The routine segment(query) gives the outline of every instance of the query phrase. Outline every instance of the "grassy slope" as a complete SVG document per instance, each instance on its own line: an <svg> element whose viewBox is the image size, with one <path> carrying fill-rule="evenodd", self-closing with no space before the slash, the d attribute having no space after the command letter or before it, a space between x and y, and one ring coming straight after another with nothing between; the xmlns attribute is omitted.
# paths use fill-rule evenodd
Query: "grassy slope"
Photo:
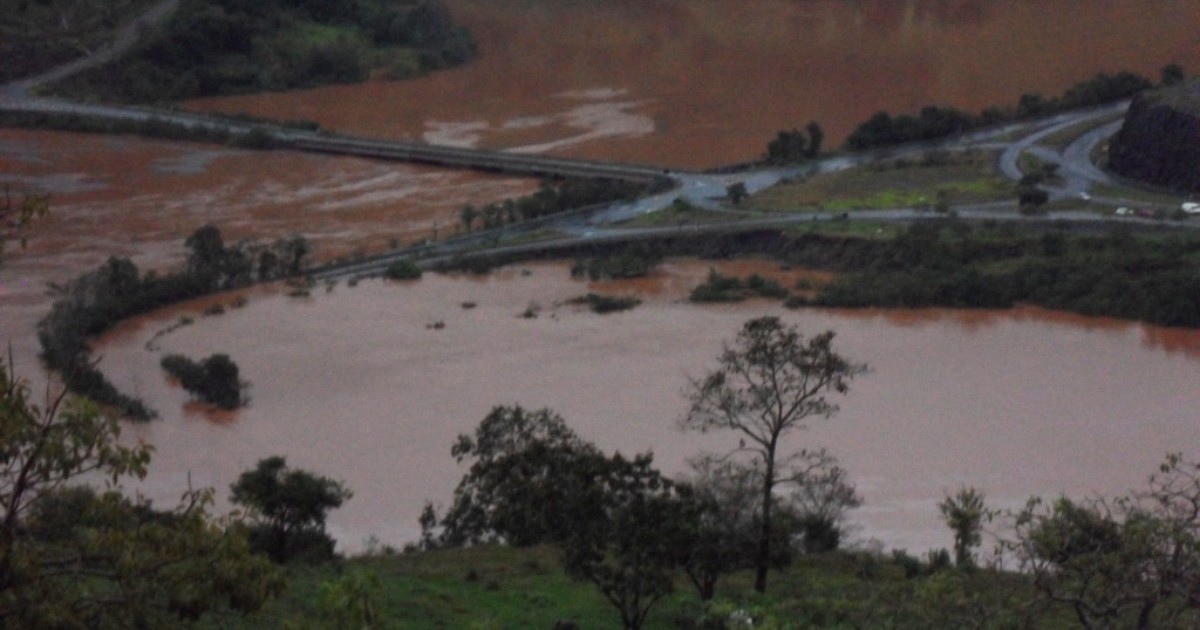
<svg viewBox="0 0 1200 630"><path fill-rule="evenodd" d="M289 590L258 616L238 620L222 619L219 628L335 628L345 624L321 608L321 585L351 571L367 571L381 578L375 598L385 628L428 630L443 628L551 629L557 621L573 621L583 630L620 628L618 615L591 585L570 580L558 567L557 552L551 548L516 549L491 546L357 559L337 565L289 567ZM1035 596L1020 576L980 571L970 577L950 569L932 576L906 578L903 567L891 558L864 553L803 556L787 571L773 573L766 598L752 592L752 577L748 572L728 577L718 586L718 603L726 609L742 608L799 627L853 627L861 625L918 628L970 619L981 611L995 615ZM703 607L682 573L676 583L676 592L653 610L646 630L667 630L679 627L678 621L702 616ZM1059 611L1039 619L1039 628L1069 627Z"/></svg>

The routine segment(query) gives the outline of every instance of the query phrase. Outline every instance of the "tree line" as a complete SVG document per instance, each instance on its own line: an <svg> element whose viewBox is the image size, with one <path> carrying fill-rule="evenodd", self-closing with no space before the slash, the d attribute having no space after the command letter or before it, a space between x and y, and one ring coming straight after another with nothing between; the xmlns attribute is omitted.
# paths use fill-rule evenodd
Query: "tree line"
<svg viewBox="0 0 1200 630"><path fill-rule="evenodd" d="M184 241L189 253L185 268L177 272L162 274L150 271L143 274L129 258L111 258L97 269L56 288L57 297L48 314L39 322L38 331L42 359L49 368L58 371L74 392L112 408L122 415L137 419L150 419L155 413L140 401L118 391L96 366L88 339L103 333L123 319L167 305L219 291L245 286L256 280L266 280L298 274L312 249L308 240L299 235L279 239L270 247L255 246L250 243L226 245L217 227L209 225L197 230Z"/></svg>
<svg viewBox="0 0 1200 630"><path fill-rule="evenodd" d="M531 195L477 207L471 204L464 205L459 212L459 222L464 232L470 233L479 221L479 229L492 229L552 215L579 208L605 203L634 199L646 192L647 186L628 181L602 178L571 177L543 179L537 191Z"/></svg>
<svg viewBox="0 0 1200 630"><path fill-rule="evenodd" d="M1014 107L990 106L976 115L952 107L926 106L916 115L901 115L897 116L881 111L857 127L845 140L845 148L852 150L863 150L945 137L984 127L1041 117L1073 109L1104 104L1131 97L1153 86L1149 79L1132 72L1118 72L1114 74L1100 73L1065 90L1061 96L1048 98L1035 93L1028 93L1021 96ZM1161 82L1168 85L1182 79L1182 70L1176 63L1163 67Z"/></svg>

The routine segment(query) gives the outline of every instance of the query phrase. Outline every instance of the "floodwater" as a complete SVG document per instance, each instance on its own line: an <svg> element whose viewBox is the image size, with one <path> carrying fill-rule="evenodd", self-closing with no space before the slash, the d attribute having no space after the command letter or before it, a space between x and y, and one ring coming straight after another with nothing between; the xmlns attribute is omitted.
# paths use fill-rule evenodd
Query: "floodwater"
<svg viewBox="0 0 1200 630"><path fill-rule="evenodd" d="M14 201L29 191L51 194L51 213L31 227L26 251L9 241L4 266L0 268L0 344L13 343L18 365L26 374L35 362L34 325L50 306L47 283L63 283L94 268L111 256L131 257L142 269L160 269L180 265L186 254L182 240L207 222L219 226L227 244L246 239L267 243L291 233L302 233L315 245L314 259L327 260L360 252L378 252L394 244L446 235L458 227L458 209L466 203L481 204L534 192L536 181L349 158L286 152L255 152L210 145L159 141L128 137L0 129L0 188L9 188Z"/></svg>
<svg viewBox="0 0 1200 630"><path fill-rule="evenodd" d="M976 112L990 105L1014 105L1023 92L1051 96L1099 72L1134 71L1156 80L1161 66L1180 62L1190 74L1200 70L1200 9L1194 0L1137 0L1012 2L1007 0L744 0L735 3L715 0L520 0L448 0L447 4L479 40L481 56L467 66L412 81L370 83L293 92L207 99L188 104L195 109L315 120L329 128L360 135L427 140L434 143L526 150L681 167L708 167L757 158L777 131L820 122L833 145L877 111L914 112L928 104L949 105Z"/></svg>
<svg viewBox="0 0 1200 630"><path fill-rule="evenodd" d="M357 550L370 536L395 546L414 539L423 502L446 505L463 471L448 452L455 435L472 430L494 404L555 408L581 435L609 451L653 452L661 469L681 473L689 456L736 445L736 435L682 435L673 424L688 408L681 392L690 377L700 376L746 319L764 314L779 315L809 335L833 328L838 352L871 366L841 402L841 414L788 438L787 448L827 447L843 461L866 500L852 515L856 538L917 551L951 544L951 536L938 519L936 502L963 484L979 487L995 507L1017 507L1032 494L1110 495L1136 488L1169 450L1197 454L1196 413L1200 406L1200 333L1018 308L1009 312L784 310L769 301L720 306L689 305L681 297L706 274L710 262L675 261L637 288L647 302L631 311L601 316L563 302L586 291L626 294L633 286L571 280L566 263L516 266L486 277L428 275L416 282L367 281L315 291L310 298L286 297L278 287L253 291L248 305L211 318L197 315L212 299L132 321L105 339L103 368L121 387L147 399L164 417L129 431L157 447L149 478L138 490L170 503L187 483L215 486L222 494L240 472L271 453L287 456L291 464L345 481L356 496L330 517L332 531L346 550ZM251 405L232 414L212 414L187 403L186 393L168 383L157 362L174 351L196 357L227 351L250 383ZM767 268L769 262L716 267L734 275ZM159 336L184 314L196 316L196 323ZM811 275L774 271L786 282ZM531 320L519 316L531 306L539 315Z"/></svg>

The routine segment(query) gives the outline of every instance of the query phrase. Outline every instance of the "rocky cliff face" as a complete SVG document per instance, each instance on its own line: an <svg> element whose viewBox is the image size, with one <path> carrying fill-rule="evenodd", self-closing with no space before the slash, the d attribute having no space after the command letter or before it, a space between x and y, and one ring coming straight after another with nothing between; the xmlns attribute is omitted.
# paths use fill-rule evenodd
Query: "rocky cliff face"
<svg viewBox="0 0 1200 630"><path fill-rule="evenodd" d="M1136 98L1127 114L1121 129L1111 142L1109 154L1109 166L1114 172L1129 178L1171 188L1200 192L1200 79L1177 86L1144 94Z"/></svg>

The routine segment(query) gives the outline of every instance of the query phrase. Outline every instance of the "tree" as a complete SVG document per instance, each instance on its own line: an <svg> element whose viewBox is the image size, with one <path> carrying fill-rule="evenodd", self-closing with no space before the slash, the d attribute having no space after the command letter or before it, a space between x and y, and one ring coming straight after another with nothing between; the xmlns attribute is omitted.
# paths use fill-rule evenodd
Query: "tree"
<svg viewBox="0 0 1200 630"><path fill-rule="evenodd" d="M244 403L242 392L243 387L237 366L226 354L214 354L199 362L193 361L181 355L174 354L163 357L160 363L162 367L179 381L183 387L200 400L227 410L236 409Z"/></svg>
<svg viewBox="0 0 1200 630"><path fill-rule="evenodd" d="M1014 538L1004 542L1003 548L1018 559L1021 569L1031 575L1035 586L1046 600L1067 605L1084 628L1114 627L1141 628L1164 627L1196 627L1200 622L1200 466L1175 454L1168 456L1156 475L1151 477L1148 490L1108 501L1100 499L1077 502L1063 497L1049 504L1033 498L1016 516Z"/></svg>
<svg viewBox="0 0 1200 630"><path fill-rule="evenodd" d="M593 471L605 457L598 449L578 437L559 415L548 409L528 411L518 406L496 406L480 423L472 436L460 435L450 451L458 462L471 461L471 466L456 488L452 505L442 521L441 543L452 546L500 541L517 546L562 542L574 534L574 517L564 507L590 487Z"/></svg>
<svg viewBox="0 0 1200 630"><path fill-rule="evenodd" d="M592 582L619 612L624 630L640 630L652 607L673 590L673 574L694 542L695 506L686 487L673 483L652 467L652 457L647 454L628 460L619 455L594 461L593 480L596 491L585 493L585 501L576 493L567 508L574 522L574 532L563 544L563 562L568 575Z"/></svg>
<svg viewBox="0 0 1200 630"><path fill-rule="evenodd" d="M785 504L798 521L805 553L822 553L834 551L838 548L844 533L846 513L862 504L862 500L855 487L849 480L847 471L839 466L836 459L822 448L815 451L804 450L799 453L788 480L793 488L789 501Z"/></svg>
<svg viewBox="0 0 1200 630"><path fill-rule="evenodd" d="M275 561L282 562L301 557L312 559L323 559L333 556L333 541L325 532L325 522L328 512L352 497L352 493L341 483L306 471L288 469L285 457L273 456L259 461L255 469L243 472L231 487L232 502L250 509L258 524L251 529L251 544L258 550L265 552Z"/></svg>
<svg viewBox="0 0 1200 630"><path fill-rule="evenodd" d="M313 252L313 246L307 238L299 234L293 234L288 237L277 239L271 248L277 253L278 259L283 266L286 274L297 275L303 270L305 258Z"/></svg>
<svg viewBox="0 0 1200 630"><path fill-rule="evenodd" d="M963 487L955 495L945 497L938 505L942 517L954 533L954 555L956 565L961 568L971 568L975 566L973 551L982 543L982 526L985 521L990 521L994 513L985 507L984 495L974 488Z"/></svg>
<svg viewBox="0 0 1200 630"><path fill-rule="evenodd" d="M738 206L742 200L746 198L749 194L746 185L742 182L737 182L726 186L726 194L730 201L734 206Z"/></svg>
<svg viewBox="0 0 1200 630"><path fill-rule="evenodd" d="M49 208L48 196L42 195L26 195L19 204L12 200L10 188L6 186L4 193L4 204L0 208L0 223L10 226L12 234L20 237L20 242L22 249L26 244L25 232L33 220L47 215ZM0 236L0 268L3 268L4 252L4 246L7 236Z"/></svg>
<svg viewBox="0 0 1200 630"><path fill-rule="evenodd" d="M776 485L789 480L797 456L779 454L780 440L789 433L805 429L810 419L833 417L839 408L827 398L827 394L843 395L848 392L850 380L865 370L865 366L852 363L832 350L833 331L829 331L805 340L794 326L786 326L776 317L763 317L746 322L731 347L728 343L718 359L718 366L705 377L690 382L685 393L691 404L688 414L681 422L681 429L698 431L731 430L742 434L738 452L748 454L762 475L759 500L760 531L756 556L755 590L765 592L772 545L771 512Z"/></svg>
<svg viewBox="0 0 1200 630"><path fill-rule="evenodd" d="M60 393L37 406L30 401L28 384L10 375L0 364L0 537L0 627L177 627L217 609L252 613L282 589L281 579L266 560L252 555L243 535L232 520L214 521L206 513L212 499L211 490L188 491L179 507L165 512L152 509L148 503L130 501L115 491L120 478L145 476L151 450L147 445L122 446L119 441L120 426L115 419L102 415L94 404ZM101 493L69 486L85 475L94 482L104 481L110 489Z"/></svg>
<svg viewBox="0 0 1200 630"><path fill-rule="evenodd" d="M1171 63L1162 67L1160 73L1160 81L1163 86L1169 86L1176 85L1183 82L1185 78L1185 74L1183 68L1179 64Z"/></svg>
<svg viewBox="0 0 1200 630"><path fill-rule="evenodd" d="M812 121L806 127L809 137L808 147L806 151L806 157L812 159L819 156L825 134L820 126L816 121Z"/></svg>
<svg viewBox="0 0 1200 630"><path fill-rule="evenodd" d="M687 481L693 490L696 507L694 544L687 551L684 561L685 571L702 601L709 601L714 597L717 584L722 576L752 566L758 538L758 492L761 482L758 470L721 458L706 456L690 462L695 474ZM789 555L786 550L777 545L774 550L778 565L786 564Z"/></svg>

